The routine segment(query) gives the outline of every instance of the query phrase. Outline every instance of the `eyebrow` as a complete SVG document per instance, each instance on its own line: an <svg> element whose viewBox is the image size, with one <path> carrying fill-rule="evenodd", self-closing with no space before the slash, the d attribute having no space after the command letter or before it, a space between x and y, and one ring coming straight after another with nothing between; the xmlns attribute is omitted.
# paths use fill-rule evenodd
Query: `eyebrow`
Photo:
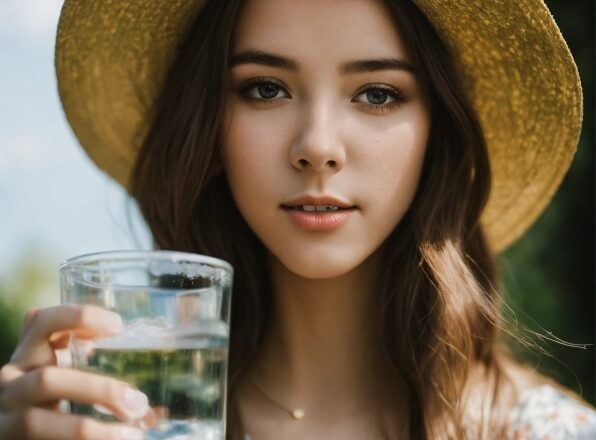
<svg viewBox="0 0 596 440"><path fill-rule="evenodd" d="M267 66L280 68L292 71L296 71L299 70L299 64L294 61L284 57L258 50L250 49L232 56L228 62L229 69L241 64L258 64Z"/></svg>
<svg viewBox="0 0 596 440"><path fill-rule="evenodd" d="M244 64L256 64L289 70L294 72L299 70L300 66L297 62L288 58L258 50L250 49L241 52L230 57L228 64L229 68ZM371 72L385 70L403 70L414 74L414 67L404 60L399 58L383 58L381 59L376 59L352 61L342 64L339 69L341 74Z"/></svg>

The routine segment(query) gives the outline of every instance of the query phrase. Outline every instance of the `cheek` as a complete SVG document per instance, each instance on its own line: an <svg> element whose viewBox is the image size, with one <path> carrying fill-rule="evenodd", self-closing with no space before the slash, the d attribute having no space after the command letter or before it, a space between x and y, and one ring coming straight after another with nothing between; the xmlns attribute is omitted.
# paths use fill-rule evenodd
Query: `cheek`
<svg viewBox="0 0 596 440"><path fill-rule="evenodd" d="M277 161L279 166L279 161L283 159L285 153L284 148L285 142L289 136L289 130L291 118L288 118L287 112L272 112L256 110L244 103L235 100L228 108L224 141L224 164L229 167L231 172L241 165L246 169L250 164L252 169L269 168L273 162Z"/></svg>
<svg viewBox="0 0 596 440"><path fill-rule="evenodd" d="M362 129L355 136L361 136L359 144L364 145L366 135L374 141L369 143L370 148L364 149L359 149L354 158L356 164L362 164L362 172L369 177L360 181L371 198L371 208L382 207L387 214L391 213L398 222L411 203L417 190L424 159L428 137L429 123L424 113L417 113L417 117L407 117L381 128L373 135L370 130L366 131Z"/></svg>
<svg viewBox="0 0 596 440"><path fill-rule="evenodd" d="M360 181L364 193L369 198L361 203L365 209L367 226L365 230L366 240L374 247L379 247L400 222L411 205L418 188L425 155L428 136L428 125L426 120L422 119L417 120L405 119L395 124L371 137L374 141L367 154L357 158L364 168L360 174L364 174L368 177Z"/></svg>
<svg viewBox="0 0 596 440"><path fill-rule="evenodd" d="M387 144L385 150L386 154L382 155L387 159L383 162L383 169L379 171L379 177L384 180L381 185L387 190L387 194L388 199L396 201L396 206L407 208L414 197L417 189L423 164L426 147L427 137L425 131L420 136L420 130L412 124L403 124L392 138L397 140L392 143Z"/></svg>
<svg viewBox="0 0 596 440"><path fill-rule="evenodd" d="M272 191L275 187L274 182L279 182L283 177L284 154L282 141L284 137L283 129L284 125L277 122L272 123L271 118L264 120L264 115L268 112L261 112L244 108L243 104L234 104L227 113L229 117L226 122L227 129L224 133L223 144L223 160L224 168L234 198L238 207L245 217L251 218L251 211L257 210L259 206L266 206L271 203Z"/></svg>

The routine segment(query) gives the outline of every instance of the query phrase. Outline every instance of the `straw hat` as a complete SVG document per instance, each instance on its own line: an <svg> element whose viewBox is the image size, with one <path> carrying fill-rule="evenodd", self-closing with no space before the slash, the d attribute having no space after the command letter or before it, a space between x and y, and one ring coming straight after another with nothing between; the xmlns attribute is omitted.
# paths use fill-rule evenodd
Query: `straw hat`
<svg viewBox="0 0 596 440"><path fill-rule="evenodd" d="M493 186L482 220L493 248L499 252L524 233L549 203L569 167L577 145L582 115L582 96L578 73L571 55L549 11L541 0L414 0L456 54L484 130L493 170ZM56 68L60 96L67 118L83 148L98 166L126 187L136 154L147 130L147 116L179 44L203 4L204 0L152 0L84 2L80 0L66 0L61 13L56 42Z"/></svg>

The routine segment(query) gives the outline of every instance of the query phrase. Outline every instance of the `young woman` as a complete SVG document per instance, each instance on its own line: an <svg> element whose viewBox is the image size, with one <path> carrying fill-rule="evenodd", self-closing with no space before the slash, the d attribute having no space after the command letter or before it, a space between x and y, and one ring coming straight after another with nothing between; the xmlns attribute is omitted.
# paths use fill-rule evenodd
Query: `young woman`
<svg viewBox="0 0 596 440"><path fill-rule="evenodd" d="M575 64L542 1L466 2L379 0L272 0L105 2L66 1L58 32L56 63L61 96L69 121L84 148L98 165L128 188L140 205L158 247L209 254L229 261L235 269L230 359L228 436L232 439L373 439L590 438L596 435L595 412L545 378L516 363L502 346L501 299L492 256L520 236L542 211L566 172L576 145L581 117L581 95ZM56 366L55 350L67 346L69 331L96 337L119 331L119 319L105 310L62 306L29 312L20 344L10 363L1 369L0 430L1 438L86 439L142 438L134 428L105 424L55 411L59 398L101 404L124 416L147 402L118 381Z"/></svg>

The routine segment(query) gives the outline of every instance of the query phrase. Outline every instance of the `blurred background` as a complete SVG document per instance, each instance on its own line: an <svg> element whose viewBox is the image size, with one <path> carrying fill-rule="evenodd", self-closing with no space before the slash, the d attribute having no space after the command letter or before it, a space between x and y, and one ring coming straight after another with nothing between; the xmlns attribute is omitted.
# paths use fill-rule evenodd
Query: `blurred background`
<svg viewBox="0 0 596 440"><path fill-rule="evenodd" d="M8 361L20 332L23 314L28 308L59 304L58 266L61 261L79 254L113 249L147 249L151 247L150 236L134 204L119 187L95 167L78 146L61 111L53 69L53 43L61 0L0 0L0 366ZM517 356L574 390L594 405L596 399L595 380L595 317L594 100L594 2L590 0L546 0L547 4L567 41L578 65L583 85L585 110L583 131L574 164L549 208L525 236L499 257L507 305L505 315L535 348L509 341Z"/></svg>

